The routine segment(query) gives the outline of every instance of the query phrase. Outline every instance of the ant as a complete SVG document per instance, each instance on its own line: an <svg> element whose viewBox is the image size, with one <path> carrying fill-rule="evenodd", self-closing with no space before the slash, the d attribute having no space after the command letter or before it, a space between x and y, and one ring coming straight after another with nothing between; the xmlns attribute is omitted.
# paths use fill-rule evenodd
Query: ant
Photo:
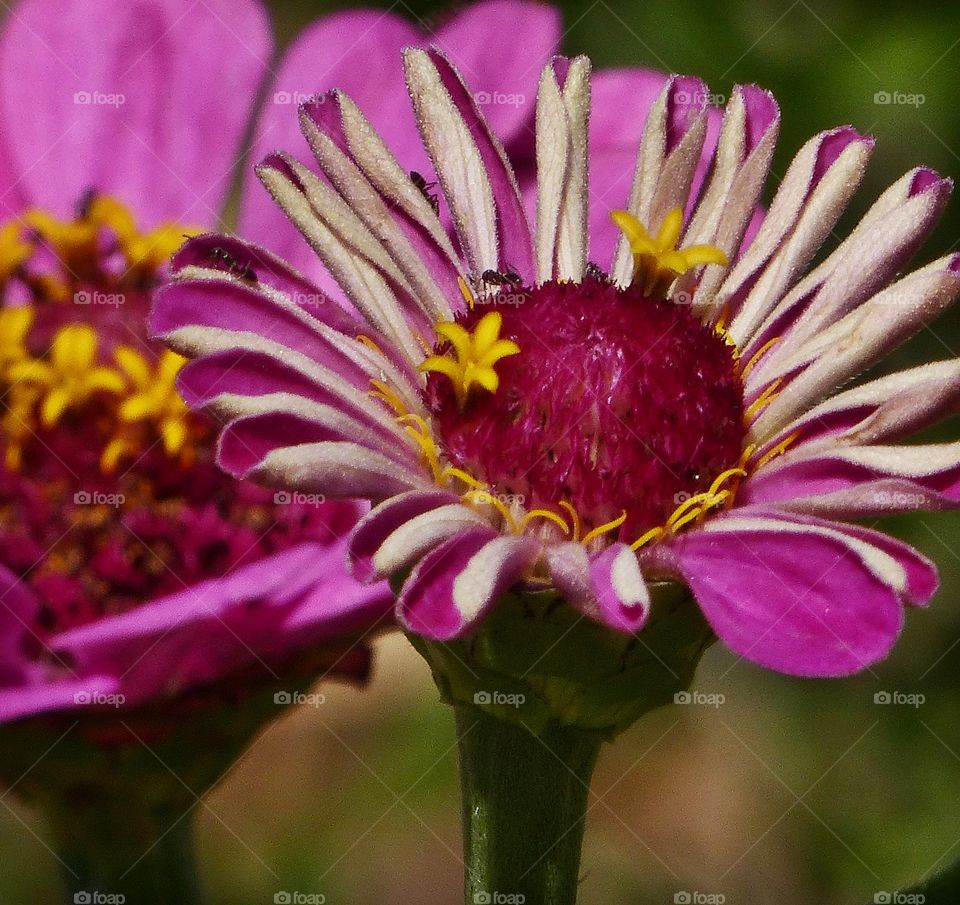
<svg viewBox="0 0 960 905"><path fill-rule="evenodd" d="M76 203L75 214L77 220L86 220L98 195L97 189L92 186L86 189Z"/></svg>
<svg viewBox="0 0 960 905"><path fill-rule="evenodd" d="M241 263L237 258L220 246L215 246L209 250L207 257L212 263L222 265L223 269L242 280L250 282L257 282L256 274L248 262Z"/></svg>
<svg viewBox="0 0 960 905"><path fill-rule="evenodd" d="M502 272L491 269L484 271L481 275L481 281L486 284L497 286L521 286L523 282L522 278L508 262Z"/></svg>
<svg viewBox="0 0 960 905"><path fill-rule="evenodd" d="M422 194L429 203L435 214L439 214L439 200L436 194L429 191L436 186L437 182L427 182L423 175L416 171L410 171L410 178L414 185Z"/></svg>
<svg viewBox="0 0 960 905"><path fill-rule="evenodd" d="M588 262L585 269L585 275L590 278L596 280L604 280L606 276L599 266L593 262Z"/></svg>

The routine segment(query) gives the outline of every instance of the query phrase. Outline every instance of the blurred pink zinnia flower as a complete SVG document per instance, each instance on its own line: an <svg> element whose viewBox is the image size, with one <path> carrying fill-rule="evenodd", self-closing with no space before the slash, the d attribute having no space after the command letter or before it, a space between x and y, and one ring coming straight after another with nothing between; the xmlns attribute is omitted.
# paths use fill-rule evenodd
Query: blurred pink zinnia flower
<svg viewBox="0 0 960 905"><path fill-rule="evenodd" d="M159 294L152 327L174 350L193 359L180 376L187 399L228 421L218 448L220 465L237 477L334 496L366 496L376 504L351 536L351 562L358 579L403 578L397 617L409 631L440 641L470 633L509 588L555 589L585 614L621 632L641 631L650 611L649 582L668 580L688 585L716 634L738 654L779 671L818 676L852 673L885 656L901 629L904 605L928 602L938 584L934 566L908 545L846 520L952 505L960 498L958 443L896 445L958 407L960 363L931 364L835 392L944 309L960 290L960 255L949 255L891 283L936 222L952 184L926 168L913 169L884 193L849 237L812 271L804 272L861 181L874 142L848 126L816 135L795 157L762 223L758 207L778 132L779 110L771 95L753 86L736 87L718 126L705 84L694 78L622 73L592 75L587 59L553 59L541 73L535 120L535 188L518 187L510 150L522 171L531 161L516 132L503 133L469 71L465 80L444 52L411 48L403 52L407 84L430 167L406 140L391 148L346 92L323 93L300 107L301 127L326 180L284 153L268 155L257 172L326 267L341 305L301 306L299 283L278 265L259 266L255 248L231 248L257 270L257 282L208 266L211 238L190 242L175 261L180 277Z"/></svg>
<svg viewBox="0 0 960 905"><path fill-rule="evenodd" d="M286 667L362 678L369 666L365 632L391 623L391 596L385 585L362 586L345 572L345 536L363 510L353 502L326 503L320 495L275 494L225 476L214 463L215 430L184 406L174 387L182 359L146 338L148 293L164 278L164 262L189 233L216 227L256 98L270 69L271 39L265 9L249 0L155 0L124 6L74 0L26 0L9 13L0 49L0 201L7 222L0 229L0 378L4 388L0 512L0 722L61 710L104 712L120 701L123 713L223 687L274 679ZM303 34L286 55L257 122L255 144L280 138L297 93L327 88L360 68L373 117L400 138L404 125L391 108L404 87L397 51L418 34L396 16L359 11L326 17ZM490 90L499 91L498 61L486 57L486 40L502 23L493 5L474 7L440 28L434 38L491 77ZM275 269L306 301L324 299L320 290L267 255L240 266L232 239L197 240L209 265L222 267L243 283ZM294 257L290 231L277 228L266 192L243 190L239 207L245 233ZM536 69L553 51L558 28L553 11L530 8L529 26ZM505 106L500 124L520 133L523 111Z"/></svg>

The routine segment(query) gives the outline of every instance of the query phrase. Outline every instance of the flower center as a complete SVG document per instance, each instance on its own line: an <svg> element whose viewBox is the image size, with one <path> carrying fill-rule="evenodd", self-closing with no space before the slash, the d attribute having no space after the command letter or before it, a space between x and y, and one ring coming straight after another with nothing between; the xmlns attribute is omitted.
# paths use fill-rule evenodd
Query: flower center
<svg viewBox="0 0 960 905"><path fill-rule="evenodd" d="M22 578L35 592L42 606L32 633L35 644L50 634L214 577L309 536L325 539L331 518L345 520L345 511L312 504L276 504L269 491L238 484L217 469L214 459L214 433L204 418L188 411L174 384L183 360L148 340L145 328L150 289L163 277L163 264L190 231L172 223L151 231L138 230L131 212L113 198L92 195L82 200L75 217L65 221L37 209L0 228L0 552L0 564Z"/></svg>
<svg viewBox="0 0 960 905"><path fill-rule="evenodd" d="M450 463L526 510L548 509L564 517L571 506L577 513L581 534L609 524L628 543L668 521L687 500L705 492L740 461L745 437L743 393L735 349L721 333L699 321L688 307L646 295L641 284L621 289L604 278L589 277L581 284L550 282L533 289L505 287L488 299L502 320L497 341L514 343L521 351L496 361L497 392L478 390L464 396L462 384L432 365L424 394L443 453ZM481 304L456 319L462 336L477 336L491 306ZM437 345L434 358L451 354L452 338Z"/></svg>

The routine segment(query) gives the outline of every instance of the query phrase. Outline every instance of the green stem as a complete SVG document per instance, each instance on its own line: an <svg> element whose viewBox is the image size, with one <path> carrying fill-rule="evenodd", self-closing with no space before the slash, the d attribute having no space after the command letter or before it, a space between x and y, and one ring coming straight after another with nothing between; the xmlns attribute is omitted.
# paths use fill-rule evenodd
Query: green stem
<svg viewBox="0 0 960 905"><path fill-rule="evenodd" d="M599 734L552 724L538 736L515 722L495 718L473 706L458 703L455 707L460 758L465 865L465 903L473 905L522 902L526 905L575 905L590 780L603 739Z"/></svg>
<svg viewBox="0 0 960 905"><path fill-rule="evenodd" d="M200 905L203 900L193 854L192 814L181 810L179 814L131 798L124 802L74 801L48 815L63 868L68 903L100 903L123 902L127 905Z"/></svg>

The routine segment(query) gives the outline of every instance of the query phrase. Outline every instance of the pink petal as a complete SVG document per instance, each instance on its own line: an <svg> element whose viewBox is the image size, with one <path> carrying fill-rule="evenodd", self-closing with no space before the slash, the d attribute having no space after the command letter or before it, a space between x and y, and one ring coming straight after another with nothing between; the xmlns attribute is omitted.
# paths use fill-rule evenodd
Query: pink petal
<svg viewBox="0 0 960 905"><path fill-rule="evenodd" d="M412 491L390 499L376 507L358 522L351 535L348 547L348 567L355 578L364 583L369 582L374 577L373 557L389 535L411 519L430 511L457 501L456 496L441 490L423 492Z"/></svg>
<svg viewBox="0 0 960 905"><path fill-rule="evenodd" d="M150 323L152 334L165 337L182 330L198 334L215 330L250 333L294 350L328 368L356 386L366 389L369 385L369 375L320 334L308 319L288 308L281 307L276 301L254 287L209 280L191 279L168 284L157 293ZM342 317L338 312L332 322L344 325ZM331 305L324 308L324 314L332 314L336 306Z"/></svg>
<svg viewBox="0 0 960 905"><path fill-rule="evenodd" d="M592 561L590 572L599 605L597 616L598 620L617 630L625 632L635 632L641 629L649 616L651 602L648 589L638 563L636 554L627 544L615 543L608 547Z"/></svg>
<svg viewBox="0 0 960 905"><path fill-rule="evenodd" d="M738 504L746 505L777 503L798 511L852 518L951 507L960 502L960 443L893 446L841 447L808 454L801 448L793 455L775 461L745 482L738 497Z"/></svg>
<svg viewBox="0 0 960 905"><path fill-rule="evenodd" d="M428 164L420 143L406 93L401 62L401 48L420 43L422 35L410 21L387 11L359 10L326 15L301 33L284 57L277 76L267 91L266 102L257 124L251 159L260 161L276 148L287 149L305 164L312 158L300 134L296 106L313 96L338 87L354 99L407 168L426 171ZM269 248L330 292L331 282L311 249L251 173L247 171L244 178L238 232Z"/></svg>
<svg viewBox="0 0 960 905"><path fill-rule="evenodd" d="M392 609L392 594L384 584L363 588L343 573L344 542L326 546L314 543L304 544L240 569L221 579L201 584L119 616L104 619L53 638L55 649L72 655L81 671L101 671L118 675L128 705L170 695L222 679L237 669L257 664L270 671L307 646L349 636L377 625Z"/></svg>
<svg viewBox="0 0 960 905"><path fill-rule="evenodd" d="M39 606L38 602L26 584L5 568L0 567L0 685L14 683L20 679L24 671L27 661L22 648L24 637L28 635Z"/></svg>
<svg viewBox="0 0 960 905"><path fill-rule="evenodd" d="M771 520L730 520L725 527L719 519L709 523L712 530L693 531L676 539L669 548L674 568L689 586L716 634L736 653L763 666L790 674L815 677L841 676L860 671L886 656L901 631L903 615L899 594L867 558L870 554L857 541L810 527Z"/></svg>
<svg viewBox="0 0 960 905"><path fill-rule="evenodd" d="M618 631L632 633L642 629L650 612L649 591L641 572L636 554L625 544L613 544L591 559L582 544L569 542L550 546L546 551L552 582L567 602L588 616Z"/></svg>
<svg viewBox="0 0 960 905"><path fill-rule="evenodd" d="M926 606L939 588L939 577L936 565L912 547L890 535L858 525L834 522L780 511L775 513L775 517L798 524L804 524L836 530L879 549L898 562L903 569L906 576L904 602L913 605ZM742 516L747 513L738 510L738 514Z"/></svg>
<svg viewBox="0 0 960 905"><path fill-rule="evenodd" d="M437 29L431 40L461 72L479 104L485 118L499 138L506 144L514 140L532 147L535 98L540 71L557 50L561 39L562 17L559 9L546 4L524 0L490 0L468 5Z"/></svg>
<svg viewBox="0 0 960 905"><path fill-rule="evenodd" d="M444 640L459 636L471 628L511 585L517 582L537 553L537 545L528 538L501 536L491 529L478 528L464 532L451 538L422 559L408 578L398 600L398 619L408 630L436 640Z"/></svg>
<svg viewBox="0 0 960 905"><path fill-rule="evenodd" d="M147 0L134 4L89 3L84 0L24 0L8 15L0 49L0 107L13 170L21 176L19 187L29 202L66 217L89 188L116 195L135 210L138 222L151 227L167 219L193 227L217 223L252 103L269 63L272 44L266 13L255 0Z"/></svg>

